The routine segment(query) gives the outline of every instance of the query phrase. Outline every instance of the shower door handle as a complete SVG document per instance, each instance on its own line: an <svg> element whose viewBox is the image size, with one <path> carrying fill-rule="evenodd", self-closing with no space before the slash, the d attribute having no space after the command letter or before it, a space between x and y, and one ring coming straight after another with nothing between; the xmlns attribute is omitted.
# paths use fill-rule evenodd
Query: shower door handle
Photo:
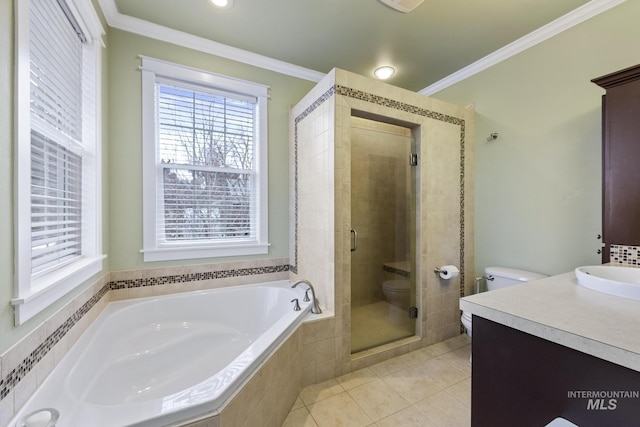
<svg viewBox="0 0 640 427"><path fill-rule="evenodd" d="M352 241L351 252L353 252L357 250L358 246L358 234L356 230L352 229L351 228Z"/></svg>

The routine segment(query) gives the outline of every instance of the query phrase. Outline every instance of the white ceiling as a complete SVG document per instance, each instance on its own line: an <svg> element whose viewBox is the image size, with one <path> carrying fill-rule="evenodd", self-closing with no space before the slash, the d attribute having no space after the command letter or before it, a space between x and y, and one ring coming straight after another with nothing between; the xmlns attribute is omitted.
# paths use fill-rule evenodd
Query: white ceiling
<svg viewBox="0 0 640 427"><path fill-rule="evenodd" d="M376 66L390 64L398 70L389 83L411 90L429 93L468 74L472 74L624 1L618 0L426 0L413 12L406 14L396 11L376 0L235 0L234 8L221 11L210 6L206 0L99 0L110 26L161 39L315 81L335 67L370 76Z"/></svg>

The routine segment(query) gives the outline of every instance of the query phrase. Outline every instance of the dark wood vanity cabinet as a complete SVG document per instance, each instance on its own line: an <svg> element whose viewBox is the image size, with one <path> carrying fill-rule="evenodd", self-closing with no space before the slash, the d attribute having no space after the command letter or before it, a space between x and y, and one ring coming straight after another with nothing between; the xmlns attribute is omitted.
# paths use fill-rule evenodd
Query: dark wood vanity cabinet
<svg viewBox="0 0 640 427"><path fill-rule="evenodd" d="M606 90L602 103L602 116L603 162L602 166L603 184L603 241L605 245L603 249L602 263L609 262L611 244L619 245L640 246L640 64L617 72L593 79L592 82Z"/></svg>
<svg viewBox="0 0 640 427"><path fill-rule="evenodd" d="M474 315L473 320L472 353L472 427L498 427L507 426L530 427L543 427L556 418L561 417L580 427L638 427L640 423L640 372L604 360Z"/></svg>

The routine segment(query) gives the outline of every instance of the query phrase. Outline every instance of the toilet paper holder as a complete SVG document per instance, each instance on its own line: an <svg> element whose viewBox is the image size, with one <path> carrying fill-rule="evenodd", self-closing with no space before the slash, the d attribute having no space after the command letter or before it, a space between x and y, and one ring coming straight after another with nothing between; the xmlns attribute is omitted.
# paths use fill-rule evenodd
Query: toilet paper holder
<svg viewBox="0 0 640 427"><path fill-rule="evenodd" d="M456 266L452 265L443 265L445 266L437 267L433 270L437 274L439 274L440 278L447 280L452 279L458 276L459 274L459 270Z"/></svg>

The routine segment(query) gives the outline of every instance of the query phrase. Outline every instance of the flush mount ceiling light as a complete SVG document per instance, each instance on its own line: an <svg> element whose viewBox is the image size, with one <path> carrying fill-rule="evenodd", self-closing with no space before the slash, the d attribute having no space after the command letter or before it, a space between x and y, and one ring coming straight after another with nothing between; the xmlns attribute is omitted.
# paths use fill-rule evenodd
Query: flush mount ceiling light
<svg viewBox="0 0 640 427"><path fill-rule="evenodd" d="M209 3L215 7L221 9L228 9L232 7L233 5L233 1L235 0L208 0Z"/></svg>
<svg viewBox="0 0 640 427"><path fill-rule="evenodd" d="M385 80L389 78L395 73L395 69L393 67L389 66L382 66L374 70L374 74L378 79Z"/></svg>
<svg viewBox="0 0 640 427"><path fill-rule="evenodd" d="M425 0L379 0L384 4L394 9L404 13L407 13L412 11L421 4Z"/></svg>

